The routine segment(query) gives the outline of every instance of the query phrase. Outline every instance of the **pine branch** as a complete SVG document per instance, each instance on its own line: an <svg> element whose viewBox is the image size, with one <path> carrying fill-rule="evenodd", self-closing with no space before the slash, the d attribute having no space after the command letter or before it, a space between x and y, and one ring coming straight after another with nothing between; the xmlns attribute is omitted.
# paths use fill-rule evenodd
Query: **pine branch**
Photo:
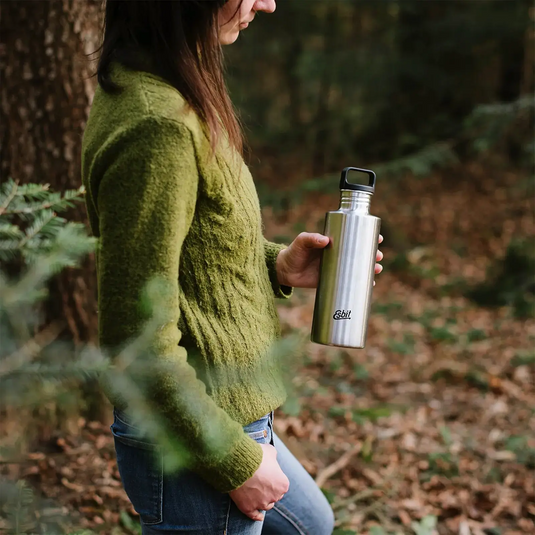
<svg viewBox="0 0 535 535"><path fill-rule="evenodd" d="M28 256L33 258L26 273L15 283L11 285L0 294L0 307L9 307L15 304L22 306L33 303L43 297L43 282L66 267L76 267L79 263L81 258L94 250L97 242L96 238L87 236L85 226L81 223L70 222L60 228L46 251L39 250L39 255L30 250Z"/></svg>
<svg viewBox="0 0 535 535"><path fill-rule="evenodd" d="M24 235L18 226L8 223L0 223L0 238L2 239L6 238L7 239L21 239Z"/></svg>
<svg viewBox="0 0 535 535"><path fill-rule="evenodd" d="M50 210L44 210L43 212L26 231L25 236L20 242L18 247L21 249L31 240L36 237L39 233L44 231L45 227L53 220L56 218L56 214Z"/></svg>
<svg viewBox="0 0 535 535"><path fill-rule="evenodd" d="M44 347L48 345L57 338L64 326L64 322L54 322L41 331L29 340L15 352L0 360L0 378L16 371L38 356Z"/></svg>
<svg viewBox="0 0 535 535"><path fill-rule="evenodd" d="M477 106L470 115L469 118L475 118L483 116L496 116L515 117L518 112L521 112L535 108L535 94L521 96L518 100L511 102L497 102L499 103L481 105Z"/></svg>
<svg viewBox="0 0 535 535"><path fill-rule="evenodd" d="M86 380L98 377L103 372L109 370L109 365L104 362L91 364L79 362L55 364L50 364L35 362L24 366L1 377L1 381L9 381L10 387L14 386L16 391L19 392L19 385L16 384L17 379L45 381L51 381L58 383L70 379Z"/></svg>
<svg viewBox="0 0 535 535"><path fill-rule="evenodd" d="M5 508L9 526L13 535L22 535L26 533L34 527L34 522L31 513L31 507L34 500L33 491L24 480L18 480L11 493L10 499L6 503Z"/></svg>
<svg viewBox="0 0 535 535"><path fill-rule="evenodd" d="M19 240L0 240L0 262L9 262L16 259L19 255L20 251L19 246Z"/></svg>
<svg viewBox="0 0 535 535"><path fill-rule="evenodd" d="M8 240L0 240L0 256L2 252L3 251L10 251L15 250L15 251L19 249L20 240L6 239Z"/></svg>
<svg viewBox="0 0 535 535"><path fill-rule="evenodd" d="M456 143L453 139L428 146L414 153L390 162L375 165L371 167L380 175L399 175L407 171L411 172L416 176L427 176L435 167L444 167L458 162L458 159L453 149Z"/></svg>
<svg viewBox="0 0 535 535"><path fill-rule="evenodd" d="M2 215L16 195L18 187L18 182L14 181L13 179L9 178L6 184L3 186L0 199L0 216Z"/></svg>
<svg viewBox="0 0 535 535"><path fill-rule="evenodd" d="M477 106L468 117L464 120L464 135L471 139L472 145L476 152L484 152L489 150L505 136L508 128L523 117L527 117L529 113L535 109L535 95L526 95L513 102L502 103L504 102ZM529 142L533 145L533 137Z"/></svg>
<svg viewBox="0 0 535 535"><path fill-rule="evenodd" d="M19 185L18 195L26 197L29 199L41 200L45 199L49 195L50 189L50 184L27 183L27 184Z"/></svg>
<svg viewBox="0 0 535 535"><path fill-rule="evenodd" d="M19 203L13 208L9 210L5 209L3 212L7 215L16 215L23 216L45 210L52 210L60 212L74 206L73 201L78 202L83 200L82 198L85 193L85 188L82 186L75 190L68 190L63 193L63 197L58 193L46 191L47 195L45 201L40 200L36 202L32 202L25 199L21 198ZM0 215L2 215L1 210Z"/></svg>

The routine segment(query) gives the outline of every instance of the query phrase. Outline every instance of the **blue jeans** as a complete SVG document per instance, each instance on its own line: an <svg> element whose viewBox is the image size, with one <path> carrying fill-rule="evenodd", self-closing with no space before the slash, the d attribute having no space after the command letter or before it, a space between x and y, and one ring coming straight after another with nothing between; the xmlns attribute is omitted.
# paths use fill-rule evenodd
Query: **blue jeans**
<svg viewBox="0 0 535 535"><path fill-rule="evenodd" d="M119 470L125 490L135 509L140 515L143 535L162 534L229 535L331 535L334 528L334 517L329 503L311 477L273 431L273 417L272 413L244 427L244 432L259 443L271 443L277 450L277 460L290 482L289 490L273 509L266 512L263 522L251 520L238 510L228 494L218 492L190 469L168 474L164 469L164 458L157 445L145 437L140 437L140 433L124 413L115 410L112 427Z"/></svg>

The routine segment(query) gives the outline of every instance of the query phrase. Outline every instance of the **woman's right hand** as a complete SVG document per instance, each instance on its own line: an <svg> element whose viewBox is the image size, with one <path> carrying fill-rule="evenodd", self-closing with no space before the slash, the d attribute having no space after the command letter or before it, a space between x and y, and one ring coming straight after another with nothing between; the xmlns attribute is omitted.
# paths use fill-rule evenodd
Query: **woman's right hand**
<svg viewBox="0 0 535 535"><path fill-rule="evenodd" d="M240 511L253 520L257 521L261 521L265 518L262 510L269 510L273 508L274 504L282 498L289 488L289 481L276 460L277 452L273 446L268 444L261 444L263 451L263 458L261 464L253 476L249 479L239 488L230 492L229 495Z"/></svg>

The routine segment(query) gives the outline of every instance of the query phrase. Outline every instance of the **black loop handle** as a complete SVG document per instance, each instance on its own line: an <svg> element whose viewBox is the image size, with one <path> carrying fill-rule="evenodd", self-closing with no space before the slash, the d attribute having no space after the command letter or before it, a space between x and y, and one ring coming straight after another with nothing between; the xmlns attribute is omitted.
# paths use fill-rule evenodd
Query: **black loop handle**
<svg viewBox="0 0 535 535"><path fill-rule="evenodd" d="M340 189L350 190L361 191L373 194L375 190L376 175L373 171L365 169L353 167L348 167L342 170L340 185ZM366 173L369 177L369 185L360 184L356 184L348 182L347 178L349 171L354 171Z"/></svg>

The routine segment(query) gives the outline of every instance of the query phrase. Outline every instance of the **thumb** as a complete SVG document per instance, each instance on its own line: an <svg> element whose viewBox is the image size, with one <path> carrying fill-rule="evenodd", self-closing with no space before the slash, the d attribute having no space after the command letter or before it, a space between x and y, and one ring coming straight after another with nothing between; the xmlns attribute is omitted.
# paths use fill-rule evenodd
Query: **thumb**
<svg viewBox="0 0 535 535"><path fill-rule="evenodd" d="M307 233L303 232L298 236L297 241L300 247L305 248L322 248L326 247L329 243L329 238L319 233Z"/></svg>

